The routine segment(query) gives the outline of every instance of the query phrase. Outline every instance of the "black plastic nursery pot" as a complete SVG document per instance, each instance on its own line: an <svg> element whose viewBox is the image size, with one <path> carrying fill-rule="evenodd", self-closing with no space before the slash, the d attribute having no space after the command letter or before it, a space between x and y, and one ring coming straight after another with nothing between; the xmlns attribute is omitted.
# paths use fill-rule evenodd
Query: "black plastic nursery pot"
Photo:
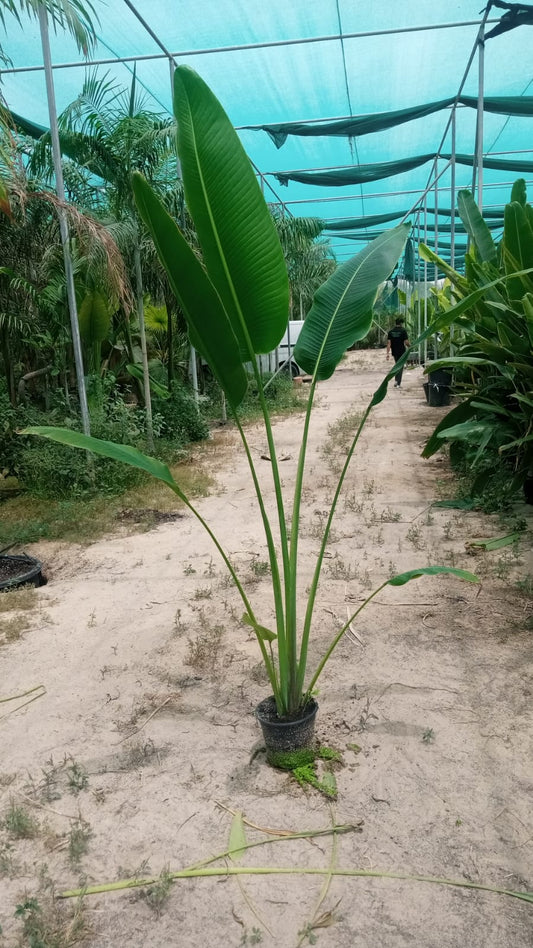
<svg viewBox="0 0 533 948"><path fill-rule="evenodd" d="M254 712L261 727L266 748L268 762L273 766L283 769L290 770L309 762L315 758L313 751L315 720L318 709L318 704L314 697L310 699L298 717L287 719L278 717L274 696L270 696L260 702Z"/></svg>
<svg viewBox="0 0 533 948"><path fill-rule="evenodd" d="M437 369L428 373L428 382L423 384L428 404L434 407L446 406L450 404L452 380L452 372L446 369Z"/></svg>
<svg viewBox="0 0 533 948"><path fill-rule="evenodd" d="M20 555L0 555L0 591L4 591L25 585L32 585L37 587L45 584L47 580L43 577L42 570L42 563L38 560L25 554Z"/></svg>
<svg viewBox="0 0 533 948"><path fill-rule="evenodd" d="M427 399L429 405L435 407L446 406L450 404L451 394L451 389L449 385L438 384L430 381L428 384L428 392Z"/></svg>

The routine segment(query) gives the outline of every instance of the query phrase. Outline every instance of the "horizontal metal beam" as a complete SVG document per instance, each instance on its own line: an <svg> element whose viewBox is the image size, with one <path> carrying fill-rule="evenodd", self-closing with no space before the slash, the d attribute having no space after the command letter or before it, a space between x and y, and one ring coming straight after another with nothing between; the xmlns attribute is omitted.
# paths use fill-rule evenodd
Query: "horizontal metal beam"
<svg viewBox="0 0 533 948"><path fill-rule="evenodd" d="M479 27L479 20L427 25L383 30L336 34L313 37L247 44L192 50L184 50L170 53L138 55L100 59L96 59L53 64L53 69L76 68L84 68L97 65L110 65L116 63L138 62L162 59L170 57L177 59L211 54L306 45L317 43L334 42L379 36L387 36L436 30L461 28L473 26ZM41 65L13 67L1 70L1 74L8 74L41 71L45 68ZM499 23L499 17L486 21L490 23Z"/></svg>

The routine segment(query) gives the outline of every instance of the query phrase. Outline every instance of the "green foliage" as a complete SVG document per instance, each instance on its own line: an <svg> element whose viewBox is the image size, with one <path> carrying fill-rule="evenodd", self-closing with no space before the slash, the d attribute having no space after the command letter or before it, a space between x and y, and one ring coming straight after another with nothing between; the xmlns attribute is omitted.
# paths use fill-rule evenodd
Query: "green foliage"
<svg viewBox="0 0 533 948"><path fill-rule="evenodd" d="M454 371L456 389L466 397L441 421L425 447L423 455L428 458L446 441L452 444L451 459L469 479L468 492L487 509L502 509L533 471L533 394L532 390L533 368L533 211L526 201L525 182L521 179L513 186L512 199L505 209L503 237L497 254L487 228L469 192L461 192L459 211L474 243L467 259L466 278L454 278L453 294L462 309L455 321L454 358L438 360L431 368L448 367ZM471 305L463 305L470 295Z"/></svg>
<svg viewBox="0 0 533 948"><path fill-rule="evenodd" d="M153 398L154 420L154 435L174 448L180 448L190 442L196 442L206 439L209 435L209 428L207 422L200 412L191 392L178 382L174 382L171 387L169 398L163 399Z"/></svg>
<svg viewBox="0 0 533 948"><path fill-rule="evenodd" d="M307 677L308 648L318 585L334 513L350 461L371 408L385 397L388 385L401 363L385 377L353 432L326 522L307 596L307 607L302 621L298 614L299 534L304 472L313 401L318 379L330 377L349 345L366 334L372 322L372 308L379 285L390 276L403 250L411 226L403 223L381 235L350 261L337 269L318 290L295 349L295 358L311 375L290 511L286 504L272 427L268 387L263 384L256 355L273 349L281 339L288 319L288 281L282 250L271 218L248 159L228 117L203 80L189 68L179 66L174 73L174 108L178 123L178 145L185 195L201 247L202 261L146 181L138 174L133 177L137 208L149 230L187 322L191 342L206 359L225 394L242 439L263 524L270 566L275 615L275 632L261 624L226 551L166 465L130 446L55 428L32 427L27 433L41 435L56 443L67 444L145 471L169 486L196 516L217 548L241 598L248 626L253 628L274 696L279 717L294 716L304 707L330 655L359 611L379 590L366 599L335 636L308 682ZM254 387L261 410L275 497L276 533L266 508L252 452L237 410L249 388L245 365L251 363ZM441 567L410 571L397 578L398 585L429 572L451 573L475 581L473 575ZM326 783L331 796L335 794L334 780Z"/></svg>

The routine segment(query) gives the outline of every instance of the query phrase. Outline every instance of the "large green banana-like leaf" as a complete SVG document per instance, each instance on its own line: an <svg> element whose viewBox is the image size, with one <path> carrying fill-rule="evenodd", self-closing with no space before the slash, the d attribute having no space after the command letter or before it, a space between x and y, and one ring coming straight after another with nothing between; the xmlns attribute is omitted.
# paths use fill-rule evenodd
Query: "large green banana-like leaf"
<svg viewBox="0 0 533 948"><path fill-rule="evenodd" d="M219 296L197 257L187 243L175 223L142 175L137 172L133 176L133 187L137 208L152 237L160 259L166 270L173 290L179 302L188 324L190 341L207 361L231 404L236 407L242 400L247 389L247 378L243 367L237 339Z"/></svg>
<svg viewBox="0 0 533 948"><path fill-rule="evenodd" d="M493 263L497 263L497 250L492 238L491 233L479 210L477 205L470 191L466 189L458 192L458 208L460 216L470 237L473 241L479 254L480 259L485 262Z"/></svg>
<svg viewBox="0 0 533 948"><path fill-rule="evenodd" d="M32 426L22 430L21 434L28 435L38 435L59 443L93 452L97 454L142 470L165 483L182 499L186 501L185 496L173 478L167 465L157 459L145 455L133 447L87 436L78 432L67 429L51 427Z"/></svg>
<svg viewBox="0 0 533 948"><path fill-rule="evenodd" d="M267 353L277 346L287 325L289 304L288 276L278 236L252 167L231 122L213 93L200 77L190 67L180 66L174 72L174 110L178 125L178 146L186 201L195 225L208 274L223 303L245 359L249 359L253 353Z"/></svg>
<svg viewBox="0 0 533 948"><path fill-rule="evenodd" d="M441 420L430 437L421 455L424 459L430 457L442 448L442 444L441 433L445 433L447 429L472 418L475 413L475 409L471 403L471 399L467 399L456 406Z"/></svg>
<svg viewBox="0 0 533 948"><path fill-rule="evenodd" d="M372 323L372 307L380 284L389 277L404 248L411 226L405 223L383 233L369 244L365 249L338 268L320 288L315 295L312 307L306 319L294 351L294 358L303 369L312 374L317 366L317 379L325 379L331 376L347 348L367 334Z"/></svg>
<svg viewBox="0 0 533 948"><path fill-rule="evenodd" d="M533 264L533 230L527 208L515 201L505 206L504 217L504 235L503 240L505 271L511 274L515 271L530 268ZM508 292L511 299L520 299L526 291L531 291L531 280L529 276L520 278L512 276L507 283Z"/></svg>
<svg viewBox="0 0 533 948"><path fill-rule="evenodd" d="M88 290L79 308L78 316L80 335L83 341L91 345L102 341L106 338L110 328L111 320L109 308L102 294L97 291Z"/></svg>

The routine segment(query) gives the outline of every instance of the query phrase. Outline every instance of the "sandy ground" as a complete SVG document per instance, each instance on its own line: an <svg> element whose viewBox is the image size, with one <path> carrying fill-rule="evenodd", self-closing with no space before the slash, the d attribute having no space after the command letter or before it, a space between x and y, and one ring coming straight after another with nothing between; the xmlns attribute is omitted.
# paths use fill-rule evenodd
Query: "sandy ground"
<svg viewBox="0 0 533 948"><path fill-rule="evenodd" d="M435 562L479 571L481 586L434 577L382 592L358 618L354 636L346 635L320 681L317 733L320 742L343 753L335 772L339 796L335 803L266 765L253 708L268 693L255 642L239 621L243 608L212 545L190 513L141 536L114 535L84 548L41 544L33 550L48 566L50 585L38 591L39 607L25 636L0 648L0 698L43 684L47 694L13 714L13 703L0 704L0 816L12 805L24 807L38 824L35 838L19 839L0 829L0 946L20 945L22 924L12 913L29 893L46 907L51 879L57 891L134 876L142 878L195 865L227 850L233 810L245 814L247 842L269 840L268 830L315 831L350 823L353 832L279 841L248 850L232 865L324 871L230 877L224 871L230 860L215 861L221 875L84 898L85 944L92 948L272 945L293 948L303 942L334 948L530 948L533 937L533 905L502 894L415 881L334 875L336 869L430 876L520 891L533 890L532 658L531 601L517 590L516 580L533 574L530 544L472 557L468 541L506 533L495 517L430 507L434 499L452 493L445 459L421 460L420 447L445 410L426 406L419 368L405 373L402 392L391 390L367 427L344 490L321 586L311 651L316 659L348 611L392 573ZM243 456L231 432L223 431L203 457L219 487L197 505L243 574L249 595L264 624L272 622L272 607L261 527ZM340 453L328 440L328 428L346 413L361 409L382 378L386 360L382 352L350 353L332 380L322 384L313 423L301 537L303 601ZM283 480L290 488L300 439L300 418L275 423ZM270 467L261 430L252 429L251 442L260 473L269 481ZM75 903L60 902L66 920ZM529 507L517 510L532 523Z"/></svg>

